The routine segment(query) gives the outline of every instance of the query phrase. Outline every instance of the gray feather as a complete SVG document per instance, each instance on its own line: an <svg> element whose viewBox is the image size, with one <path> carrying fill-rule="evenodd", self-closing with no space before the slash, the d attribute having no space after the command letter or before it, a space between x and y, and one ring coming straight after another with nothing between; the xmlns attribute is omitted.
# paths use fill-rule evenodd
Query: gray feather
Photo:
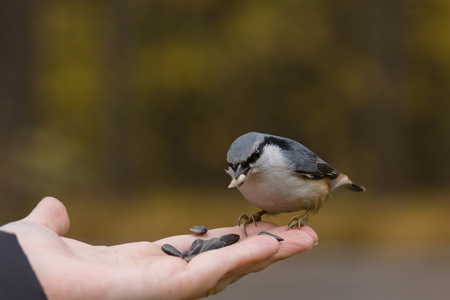
<svg viewBox="0 0 450 300"><path fill-rule="evenodd" d="M250 132L239 137L233 142L227 154L227 159L228 163L235 164L245 161L252 155L264 139L264 135L259 133L254 132Z"/></svg>
<svg viewBox="0 0 450 300"><path fill-rule="evenodd" d="M324 161L313 152L309 149L303 145L293 140L281 137L277 137L275 138L286 140L290 147L290 149L282 149L285 156L291 164L294 172L306 177L315 179L326 178L334 179L339 175L339 171L338 171Z"/></svg>

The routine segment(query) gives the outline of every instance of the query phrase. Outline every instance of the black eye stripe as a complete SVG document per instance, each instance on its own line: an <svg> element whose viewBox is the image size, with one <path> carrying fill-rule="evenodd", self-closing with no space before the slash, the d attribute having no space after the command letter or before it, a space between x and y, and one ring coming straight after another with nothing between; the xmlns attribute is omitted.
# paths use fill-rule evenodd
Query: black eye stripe
<svg viewBox="0 0 450 300"><path fill-rule="evenodd" d="M238 165L240 164L242 168L246 169L249 168L249 165L256 162L260 157L261 155L261 151L260 149L256 149L255 151L247 160L240 163L235 164L228 162L229 167L233 170L236 171Z"/></svg>
<svg viewBox="0 0 450 300"><path fill-rule="evenodd" d="M257 161L261 155L261 153L259 149L255 149L257 150L248 158L247 163L249 164L253 163Z"/></svg>

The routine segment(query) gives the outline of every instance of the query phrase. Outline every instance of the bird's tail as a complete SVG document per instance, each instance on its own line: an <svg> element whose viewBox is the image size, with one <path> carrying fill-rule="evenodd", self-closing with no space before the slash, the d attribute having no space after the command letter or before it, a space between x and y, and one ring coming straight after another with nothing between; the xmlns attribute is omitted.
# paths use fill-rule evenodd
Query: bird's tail
<svg viewBox="0 0 450 300"><path fill-rule="evenodd" d="M358 192L367 190L365 188L365 187L359 185L352 182L347 175L346 175L342 173L335 179L334 179L331 181L332 185L332 191L340 187L344 187L353 191L358 191Z"/></svg>

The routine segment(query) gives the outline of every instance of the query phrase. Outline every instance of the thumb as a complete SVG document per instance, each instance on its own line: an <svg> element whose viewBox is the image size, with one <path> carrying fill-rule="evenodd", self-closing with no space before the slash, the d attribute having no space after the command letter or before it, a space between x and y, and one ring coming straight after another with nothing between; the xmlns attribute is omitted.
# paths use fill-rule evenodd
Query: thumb
<svg viewBox="0 0 450 300"><path fill-rule="evenodd" d="M55 198L51 197L44 197L38 204L28 216L23 220L30 222L36 223L44 226L48 228L53 231L60 236L64 236L68 231L70 227L70 223L68 214L64 204Z"/></svg>

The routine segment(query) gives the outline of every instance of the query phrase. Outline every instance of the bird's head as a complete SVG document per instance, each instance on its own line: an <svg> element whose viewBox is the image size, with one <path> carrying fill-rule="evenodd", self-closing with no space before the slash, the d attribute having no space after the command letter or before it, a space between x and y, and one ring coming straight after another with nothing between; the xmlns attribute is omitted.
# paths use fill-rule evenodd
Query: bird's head
<svg viewBox="0 0 450 300"><path fill-rule="evenodd" d="M265 136L266 135L260 133L250 132L239 137L233 142L227 154L227 160L229 167L226 171L232 178L232 180L228 187L230 188L239 187L246 181L256 164L262 153L262 148Z"/></svg>

